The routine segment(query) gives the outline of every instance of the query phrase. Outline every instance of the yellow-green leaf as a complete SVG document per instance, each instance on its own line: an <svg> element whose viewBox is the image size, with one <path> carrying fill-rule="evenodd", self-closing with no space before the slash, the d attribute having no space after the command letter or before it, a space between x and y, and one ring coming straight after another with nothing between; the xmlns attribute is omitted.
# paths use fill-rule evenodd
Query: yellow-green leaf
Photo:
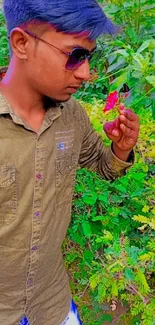
<svg viewBox="0 0 155 325"><path fill-rule="evenodd" d="M133 220L140 222L140 223L149 224L150 220L146 217L142 215L137 215L139 216L135 216L134 215Z"/></svg>
<svg viewBox="0 0 155 325"><path fill-rule="evenodd" d="M99 282L100 278L98 274L93 274L90 279L89 282L90 280L90 286L93 291L97 286Z"/></svg>
<svg viewBox="0 0 155 325"><path fill-rule="evenodd" d="M143 261L149 261L153 259L154 255L154 253L150 252L145 254L144 254L139 257L140 260Z"/></svg>
<svg viewBox="0 0 155 325"><path fill-rule="evenodd" d="M149 212L150 207L146 205L146 206L143 207L142 212L146 213Z"/></svg>
<svg viewBox="0 0 155 325"><path fill-rule="evenodd" d="M139 269L136 276L136 279L139 284L142 289L143 287L143 291L146 293L149 293L150 289L146 279L145 275L141 269Z"/></svg>
<svg viewBox="0 0 155 325"><path fill-rule="evenodd" d="M113 298L118 296L118 288L117 283L118 282L114 281L113 280L112 285L111 291Z"/></svg>

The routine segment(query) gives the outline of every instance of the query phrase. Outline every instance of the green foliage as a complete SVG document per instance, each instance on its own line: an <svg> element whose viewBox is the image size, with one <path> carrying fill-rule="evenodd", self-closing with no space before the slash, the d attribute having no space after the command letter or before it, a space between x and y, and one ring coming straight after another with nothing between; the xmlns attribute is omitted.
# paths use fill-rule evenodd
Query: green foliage
<svg viewBox="0 0 155 325"><path fill-rule="evenodd" d="M73 205L71 226L68 231L67 239L72 245L72 251L65 250L65 258L67 269L72 270L74 286L72 288L76 300L80 304L82 292L86 291L91 300L91 306L97 301L100 309L104 303L110 303L114 300L117 306L119 301L126 304L128 310L121 320L129 324L140 324L144 325L155 324L155 306L154 302L155 293L154 289L155 285L154 270L155 272L155 245L154 241L155 229L155 203L154 199L155 187L154 179L155 171L154 161L155 135L155 124L151 117L151 112L141 109L140 113L141 127L139 142L136 149L136 161L134 166L130 170L127 175L112 182L108 182L102 179L98 175L87 170L79 170L77 176ZM102 103L96 103L94 105L88 104L84 105L96 130L101 133L104 141L105 137L101 127L105 121L115 117L113 112L108 116L104 116L102 110ZM81 311L84 321L89 321L86 316L81 306ZM75 258L73 263L68 260L68 256L72 256L72 253ZM90 302L86 300L85 305L89 307ZM95 308L94 317L99 313ZM90 319L90 324L94 324L94 320Z"/></svg>
<svg viewBox="0 0 155 325"><path fill-rule="evenodd" d="M8 42L6 29L5 24L4 18L2 13L0 10L0 66L4 66L8 64L9 59L8 56Z"/></svg>
<svg viewBox="0 0 155 325"><path fill-rule="evenodd" d="M140 108L151 109L153 118L155 118L155 41L154 37L155 27L155 5L149 0L131 0L126 2L125 0L109 0L106 4L102 0L104 12L120 26L123 26L121 31L116 37L101 37L98 41L98 50L91 64L91 72L92 76L90 81L86 83L76 96L80 100L93 103L95 97L104 101L108 93L115 90L122 92L129 91L129 96L125 101L126 106L130 107L138 112Z"/></svg>
<svg viewBox="0 0 155 325"><path fill-rule="evenodd" d="M124 33L120 37L128 42L126 43L131 43L134 45L140 44L141 40L144 40L148 38L148 36L152 37L154 35L155 17L155 6L152 1L148 0L110 0L104 1L102 0L100 1L103 5L103 7L107 14L119 25L123 27Z"/></svg>

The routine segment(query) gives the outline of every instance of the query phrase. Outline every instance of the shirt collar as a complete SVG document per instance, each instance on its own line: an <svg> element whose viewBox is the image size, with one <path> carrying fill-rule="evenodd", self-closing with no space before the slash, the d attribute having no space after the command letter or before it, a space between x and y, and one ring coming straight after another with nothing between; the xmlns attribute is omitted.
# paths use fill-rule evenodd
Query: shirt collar
<svg viewBox="0 0 155 325"><path fill-rule="evenodd" d="M47 113L48 117L54 119L60 115L61 115L61 111L64 107L64 103L60 102L55 103L51 101L51 106L48 108ZM16 115L15 113L5 98L1 92L0 93L0 115L1 115L5 114Z"/></svg>
<svg viewBox="0 0 155 325"><path fill-rule="evenodd" d="M1 116L3 114L8 114L12 115L11 114L15 115L15 114L11 107L5 98L0 91L0 112ZM51 111L51 114L47 114L52 116L54 115L53 112L54 108L56 113L57 110L56 109L60 110L61 108L61 111L64 107L64 103L62 102L56 102L52 101L52 98L51 101L51 108L50 106L48 110ZM7 66L5 67L0 68L0 81L2 78L2 74L5 73L6 73L8 67Z"/></svg>
<svg viewBox="0 0 155 325"><path fill-rule="evenodd" d="M11 107L5 98L0 91L0 112L1 116L3 114L10 114L10 115L14 113L12 109L11 108Z"/></svg>

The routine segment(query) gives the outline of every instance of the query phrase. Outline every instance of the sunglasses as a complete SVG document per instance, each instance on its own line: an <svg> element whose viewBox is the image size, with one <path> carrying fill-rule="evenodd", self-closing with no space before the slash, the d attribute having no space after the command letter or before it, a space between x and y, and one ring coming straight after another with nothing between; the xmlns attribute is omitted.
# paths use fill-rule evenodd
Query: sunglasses
<svg viewBox="0 0 155 325"><path fill-rule="evenodd" d="M88 51L88 50L81 47L75 47L71 53L67 52L64 51L58 48L52 44L38 37L34 34L31 32L27 30L24 30L24 32L38 40L39 40L52 47L58 50L62 53L66 55L68 58L65 68L68 70L74 70L81 66L85 61L86 59L90 62L91 59L96 50L96 46L92 51Z"/></svg>

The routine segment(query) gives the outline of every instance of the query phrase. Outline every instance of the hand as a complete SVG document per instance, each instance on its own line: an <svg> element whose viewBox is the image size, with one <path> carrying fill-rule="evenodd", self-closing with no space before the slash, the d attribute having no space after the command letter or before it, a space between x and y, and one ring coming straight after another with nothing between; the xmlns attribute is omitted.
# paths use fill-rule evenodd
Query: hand
<svg viewBox="0 0 155 325"><path fill-rule="evenodd" d="M116 154L121 160L124 155L124 160L127 160L127 156L128 157L130 152L136 144L138 139L140 125L139 124L139 117L130 109L120 111L119 117L114 120L115 121L105 123L104 128L104 130L108 138L113 141L113 149Z"/></svg>

